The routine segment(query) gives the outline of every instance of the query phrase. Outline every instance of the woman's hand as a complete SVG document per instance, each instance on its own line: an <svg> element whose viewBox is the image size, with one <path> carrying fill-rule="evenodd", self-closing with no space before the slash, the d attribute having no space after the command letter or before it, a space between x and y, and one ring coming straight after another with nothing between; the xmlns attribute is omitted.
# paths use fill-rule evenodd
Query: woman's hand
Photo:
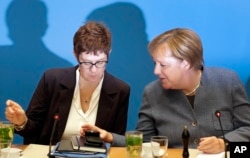
<svg viewBox="0 0 250 158"><path fill-rule="evenodd" d="M83 136L85 135L85 131L93 131L98 132L100 133L100 137L103 141L107 142L112 143L113 139L113 135L107 131L96 126L89 124L85 124L81 126L80 135Z"/></svg>
<svg viewBox="0 0 250 158"><path fill-rule="evenodd" d="M5 113L6 119L7 119L11 122L16 125L20 125L24 124L27 120L27 117L24 110L23 109L19 104L11 100L7 100L6 103L7 106L6 107Z"/></svg>
<svg viewBox="0 0 250 158"><path fill-rule="evenodd" d="M213 154L218 153L225 151L225 147L224 140L222 138L218 138L214 136L210 136L212 137L204 137L200 139L200 144L199 142L198 150L203 151L201 152Z"/></svg>

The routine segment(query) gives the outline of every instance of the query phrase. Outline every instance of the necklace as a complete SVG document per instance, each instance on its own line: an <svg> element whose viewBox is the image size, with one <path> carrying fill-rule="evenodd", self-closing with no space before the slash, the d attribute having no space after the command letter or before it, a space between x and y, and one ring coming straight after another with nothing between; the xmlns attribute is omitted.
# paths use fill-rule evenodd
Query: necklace
<svg viewBox="0 0 250 158"><path fill-rule="evenodd" d="M86 104L90 104L89 103L91 100L92 95L93 91L89 90L86 90L86 88L81 87L81 81L79 84L80 94L80 96L82 103Z"/></svg>
<svg viewBox="0 0 250 158"><path fill-rule="evenodd" d="M199 74L199 81L197 85L191 92L185 93L186 96L188 96L195 93L197 89L200 85L201 75L201 71Z"/></svg>
<svg viewBox="0 0 250 158"><path fill-rule="evenodd" d="M91 98L91 96L87 98L83 98L85 104L88 104Z"/></svg>
<svg viewBox="0 0 250 158"><path fill-rule="evenodd" d="M186 93L184 94L188 96L194 93L200 85L200 81L198 84L191 92Z"/></svg>

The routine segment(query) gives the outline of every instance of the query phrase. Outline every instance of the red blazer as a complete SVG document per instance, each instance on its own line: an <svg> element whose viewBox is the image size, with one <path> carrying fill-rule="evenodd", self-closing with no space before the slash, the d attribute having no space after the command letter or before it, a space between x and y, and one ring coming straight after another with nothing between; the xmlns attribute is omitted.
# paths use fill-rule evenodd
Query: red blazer
<svg viewBox="0 0 250 158"><path fill-rule="evenodd" d="M28 121L24 129L20 131L14 131L24 137L24 144L36 143L37 144L44 144L48 145L53 125L54 120L53 118L56 113L58 113L60 118L57 124L54 135L53 144L57 143L61 138L65 128L71 104L73 96L75 86L76 82L76 73L77 65L76 67L57 69L51 69L45 72L42 77L33 95L27 110L26 112L28 119ZM130 86L124 82L105 71L103 85L102 85L98 108L96 121L95 125L108 131L120 134L124 134L126 130L128 108L130 91Z"/></svg>

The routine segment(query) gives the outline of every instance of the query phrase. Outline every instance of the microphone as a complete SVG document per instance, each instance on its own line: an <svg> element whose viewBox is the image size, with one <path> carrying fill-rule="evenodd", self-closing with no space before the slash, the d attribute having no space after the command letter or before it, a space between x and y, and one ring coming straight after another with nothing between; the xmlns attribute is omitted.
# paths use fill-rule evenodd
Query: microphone
<svg viewBox="0 0 250 158"><path fill-rule="evenodd" d="M53 158L55 157L51 155L51 148L54 135L55 129L56 126L59 119L59 115L57 114L55 114L54 117L54 122L51 134L49 144L49 149L48 158Z"/></svg>
<svg viewBox="0 0 250 158"><path fill-rule="evenodd" d="M223 139L225 146L225 158L227 158L227 148L226 145L227 147L226 142L227 144L224 133L222 126L221 119L220 120L221 114L221 112L217 110L216 112L215 110L215 116L218 118L220 126L220 131L221 129Z"/></svg>

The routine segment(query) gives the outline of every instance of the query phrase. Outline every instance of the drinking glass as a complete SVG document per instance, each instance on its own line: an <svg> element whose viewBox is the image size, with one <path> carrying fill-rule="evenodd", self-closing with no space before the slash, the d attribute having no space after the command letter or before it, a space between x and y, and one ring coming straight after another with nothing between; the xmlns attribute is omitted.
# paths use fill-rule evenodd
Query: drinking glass
<svg viewBox="0 0 250 158"><path fill-rule="evenodd" d="M145 142L143 143L142 144L142 154L141 158L152 158L152 151L151 142Z"/></svg>
<svg viewBox="0 0 250 158"><path fill-rule="evenodd" d="M128 131L125 133L126 141L127 157L128 158L141 158L142 147L143 133L139 131Z"/></svg>
<svg viewBox="0 0 250 158"><path fill-rule="evenodd" d="M151 139L152 154L153 158L166 158L168 154L167 155L168 141L168 137L166 136L152 136Z"/></svg>
<svg viewBox="0 0 250 158"><path fill-rule="evenodd" d="M14 135L14 126L11 122L7 121L0 121L0 156L1 154L1 150L5 148L9 148L10 150L10 146L11 147Z"/></svg>

